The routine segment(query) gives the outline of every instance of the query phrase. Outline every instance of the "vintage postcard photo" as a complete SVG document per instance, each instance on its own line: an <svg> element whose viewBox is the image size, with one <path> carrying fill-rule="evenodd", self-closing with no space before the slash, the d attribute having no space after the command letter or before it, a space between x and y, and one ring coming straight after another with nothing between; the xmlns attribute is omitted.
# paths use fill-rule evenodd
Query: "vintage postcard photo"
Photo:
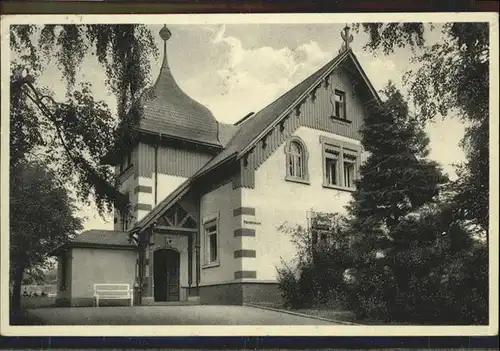
<svg viewBox="0 0 500 351"><path fill-rule="evenodd" d="M4 335L487 335L498 333L498 219L493 216L498 210L498 16L487 13L422 14L218 15L9 16L2 18L2 272L1 327Z"/></svg>

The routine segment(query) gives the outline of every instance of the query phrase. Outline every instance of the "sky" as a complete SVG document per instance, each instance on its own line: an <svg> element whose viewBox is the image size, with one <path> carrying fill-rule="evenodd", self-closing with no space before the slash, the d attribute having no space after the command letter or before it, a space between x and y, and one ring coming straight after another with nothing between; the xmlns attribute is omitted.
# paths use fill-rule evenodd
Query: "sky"
<svg viewBox="0 0 500 351"><path fill-rule="evenodd" d="M233 123L249 113L258 111L303 80L336 56L342 42L340 33L345 24L266 24L168 25L172 35L168 42L167 49L169 64L173 75L181 88L194 99L207 106L220 122ZM376 56L362 48L368 41L367 34L353 33L354 39L351 46L360 63L376 90L381 90L390 79L405 94L407 90L402 81L403 73L419 67L409 61L413 54L406 48L396 49L393 54L386 56L380 54ZM440 162L451 178L456 177L453 165L464 160L464 154L459 145L465 129L462 123L450 116L444 119L438 118L426 128L430 141L430 158ZM105 100L112 109L116 109L116 101L104 84L104 71L93 56L82 58L82 63L76 82L90 81L96 98ZM112 216L104 219L97 214L95 206L82 206L78 215L85 218L84 229L113 229ZM57 98L64 98L65 87L58 68L53 63L48 65L38 84L50 86L55 92ZM157 78L163 55L163 42L157 33L163 25L151 25L160 54L157 59L151 58L152 70L149 84ZM438 28L425 31L426 42L431 45L442 40L439 29L440 24L434 24Z"/></svg>

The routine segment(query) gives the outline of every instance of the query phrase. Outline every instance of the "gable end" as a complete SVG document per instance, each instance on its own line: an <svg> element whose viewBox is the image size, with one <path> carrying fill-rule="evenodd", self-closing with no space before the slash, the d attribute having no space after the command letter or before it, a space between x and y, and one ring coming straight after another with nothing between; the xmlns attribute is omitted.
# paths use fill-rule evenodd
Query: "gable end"
<svg viewBox="0 0 500 351"><path fill-rule="evenodd" d="M308 96L295 106L294 110L286 115L267 132L256 144L246 152L240 160L242 172L239 186L254 187L255 172L273 153L283 143L292 136L295 131L301 126L342 136L352 139L361 140L359 132L362 125L364 115L369 112L367 107L362 104L362 100L357 94L353 94L354 90L350 80L343 68L339 67L311 91ZM333 117L333 105L331 99L336 89L341 89L345 94L348 121Z"/></svg>

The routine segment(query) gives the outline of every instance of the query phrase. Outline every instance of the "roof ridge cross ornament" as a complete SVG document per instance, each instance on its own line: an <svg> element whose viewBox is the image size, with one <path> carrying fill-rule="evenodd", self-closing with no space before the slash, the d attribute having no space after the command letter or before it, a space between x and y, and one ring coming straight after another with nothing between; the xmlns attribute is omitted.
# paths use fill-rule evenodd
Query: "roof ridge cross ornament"
<svg viewBox="0 0 500 351"><path fill-rule="evenodd" d="M346 25L341 32L341 37L343 40L343 42L340 50L339 51L340 53L346 51L350 48L350 44L353 40L353 35L349 33L351 28L346 24Z"/></svg>

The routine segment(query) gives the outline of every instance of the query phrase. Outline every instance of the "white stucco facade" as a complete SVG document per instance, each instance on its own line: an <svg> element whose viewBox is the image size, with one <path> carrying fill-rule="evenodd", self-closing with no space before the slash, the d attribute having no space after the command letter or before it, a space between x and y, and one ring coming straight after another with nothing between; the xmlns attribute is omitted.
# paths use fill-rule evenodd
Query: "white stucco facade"
<svg viewBox="0 0 500 351"><path fill-rule="evenodd" d="M71 295L72 299L91 299L93 296L93 284L109 283L128 284L132 288L134 285L137 253L133 250L93 248L71 248L71 270Z"/></svg>
<svg viewBox="0 0 500 351"><path fill-rule="evenodd" d="M360 141L305 127L300 127L292 134L301 138L305 145L309 156L308 161L309 184L305 184L286 180L286 161L284 149L285 144L281 145L256 171L254 189L244 188L242 192L242 206L255 207L256 216L246 216L257 224L247 226L257 229L255 240L248 240L247 246L256 249L257 256L254 262L258 280L276 280L276 267L280 265L282 259L289 263L294 257L296 250L289 235L279 230L278 227L286 223L290 226L299 226L308 227L307 211L324 212L345 212L345 207L351 196L351 191L332 189L323 186L324 173L321 136L360 146Z"/></svg>
<svg viewBox="0 0 500 351"><path fill-rule="evenodd" d="M234 237L234 230L237 226L237 219L233 215L233 209L239 207L241 202L241 188L233 189L231 181L203 195L200 199L200 246L201 276L200 285L208 285L233 280L235 270L238 270L237 264L234 258L234 251L240 247L240 243L237 237ZM218 226L218 262L212 263L207 263L207 241L204 228L206 223L214 220L216 221Z"/></svg>
<svg viewBox="0 0 500 351"><path fill-rule="evenodd" d="M147 298L153 299L155 280L160 284L164 278L154 275L154 257L157 250L168 249L179 252L179 276L180 300L186 300L196 294L208 296L208 303L257 300L266 300L269 294L276 293L277 268L284 262L292 265L297 252L290 235L279 228L280 226L309 228L311 212L344 213L353 190L330 178L330 186L326 185L325 156L329 152L335 166L330 169L335 178L350 179L346 183L352 183L359 173L359 165L366 159L367 153L362 150L359 131L372 102L377 103L377 98L363 80L362 72L357 72L356 60L344 53L344 64L335 63L300 89L300 94L288 96L264 109L244 123L234 125L235 136L229 143L215 147L187 140L174 140L153 130L136 145L122 174L120 192L128 194L134 215L125 229L120 218L116 218L114 231L138 230L133 234L153 235L145 253L145 261L137 261L137 252L125 249L123 244L116 249L73 248L69 260L71 285L60 295L75 298L91 297L92 284L110 282L134 284L140 264L145 268ZM305 164L307 176L299 182L287 173L289 142L295 139L306 151L293 162ZM217 259L209 258L209 242L206 232L206 223L216 223ZM345 160L355 158L345 169L355 175L344 173L344 151L346 155ZM159 267L168 266L158 259Z"/></svg>

